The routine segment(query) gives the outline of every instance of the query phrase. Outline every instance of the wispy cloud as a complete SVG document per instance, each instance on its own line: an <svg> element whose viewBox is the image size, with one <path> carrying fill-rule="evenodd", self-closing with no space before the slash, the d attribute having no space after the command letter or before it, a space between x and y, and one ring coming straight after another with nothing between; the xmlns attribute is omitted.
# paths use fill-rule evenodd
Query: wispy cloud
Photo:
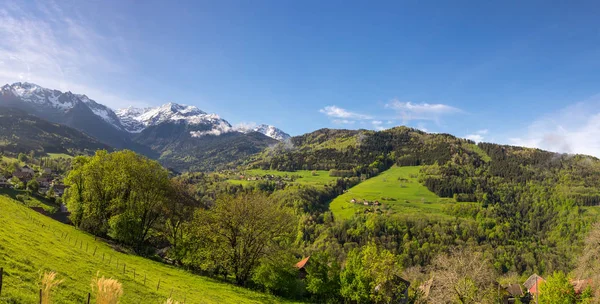
<svg viewBox="0 0 600 304"><path fill-rule="evenodd" d="M349 119L362 120L372 119L373 118L369 115L363 114L349 111L345 109L333 105L331 106L327 106L322 109L319 110L319 112L324 114L331 118L345 119Z"/></svg>
<svg viewBox="0 0 600 304"><path fill-rule="evenodd" d="M331 121L335 124L342 125L350 125L355 123L355 121L354 120L340 119L335 119Z"/></svg>
<svg viewBox="0 0 600 304"><path fill-rule="evenodd" d="M539 148L555 152L568 153L586 154L600 157L600 95L591 97L587 100L565 108L553 113L546 114L535 121L530 125L524 135L509 138L508 142L515 145Z"/></svg>
<svg viewBox="0 0 600 304"><path fill-rule="evenodd" d="M115 60L115 57L127 58L122 36L117 32L102 35L97 31L73 8L67 12L59 5L63 3L50 1L37 1L30 7L25 8L21 2L6 2L0 9L0 70L0 84L22 81L32 82L46 87L85 94L98 101L113 107L128 105L143 105L147 103L121 96L117 92L107 93L106 89L98 85L98 75L122 75L128 71L123 61Z"/></svg>
<svg viewBox="0 0 600 304"><path fill-rule="evenodd" d="M463 111L455 107L443 104L418 103L408 102L404 102L394 99L385 105L385 107L396 111L400 119L401 119L406 123L413 120L428 120L438 122L442 116L446 115L455 114Z"/></svg>

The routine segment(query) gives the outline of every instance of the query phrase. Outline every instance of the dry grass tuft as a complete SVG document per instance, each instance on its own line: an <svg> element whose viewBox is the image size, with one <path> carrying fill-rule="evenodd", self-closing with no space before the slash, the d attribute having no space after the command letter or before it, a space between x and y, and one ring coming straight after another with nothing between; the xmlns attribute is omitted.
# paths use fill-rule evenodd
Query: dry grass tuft
<svg viewBox="0 0 600 304"><path fill-rule="evenodd" d="M98 279L98 273L96 278L92 279L92 290L95 295L96 299L96 304L115 304L119 303L119 299L123 294L122 284L115 279L102 277Z"/></svg>
<svg viewBox="0 0 600 304"><path fill-rule="evenodd" d="M54 288L61 284L65 280L57 280L57 272L49 272L45 271L41 277L41 292L42 290L41 299L41 304L51 304L51 294Z"/></svg>
<svg viewBox="0 0 600 304"><path fill-rule="evenodd" d="M166 304L179 304L181 303L170 298L169 297L165 303Z"/></svg>

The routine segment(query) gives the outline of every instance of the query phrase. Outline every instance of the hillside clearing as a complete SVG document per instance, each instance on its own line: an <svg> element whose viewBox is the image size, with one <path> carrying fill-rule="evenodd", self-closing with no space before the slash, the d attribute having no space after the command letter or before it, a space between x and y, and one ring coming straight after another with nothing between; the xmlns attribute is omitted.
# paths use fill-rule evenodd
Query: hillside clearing
<svg viewBox="0 0 600 304"><path fill-rule="evenodd" d="M399 167L395 166L377 176L367 180L355 186L333 200L330 205L330 209L337 218L345 219L349 218L358 211L363 211L367 209L380 208L386 212L405 214L430 214L446 216L443 212L443 205L450 203L454 203L454 200L439 197L417 181L417 177L421 166ZM383 205L382 207L372 206L366 206L361 203L365 200L373 202L378 201ZM351 202L352 198L356 200L356 204Z"/></svg>
<svg viewBox="0 0 600 304"><path fill-rule="evenodd" d="M53 298L55 303L83 303L90 289L91 279L97 275L116 278L123 283L124 294L121 303L163 303L171 295L176 300L188 303L280 303L284 300L224 283L204 277L194 275L180 269L132 255L117 252L104 242L95 241L94 237L34 212L16 201L4 196L0 196L0 262L0 267L4 268L4 281L0 303L37 303L40 273L47 270L56 271L59 279L66 280L57 289ZM159 279L161 283L157 291Z"/></svg>
<svg viewBox="0 0 600 304"><path fill-rule="evenodd" d="M288 182L306 185L321 186L329 184L336 181L339 177L333 177L329 175L329 171L317 170L312 171L310 170L299 170L292 172L269 170L254 169L250 170L246 170L242 172L243 178L239 177L227 180L230 182L236 184L246 185L257 181L247 179L262 178L266 176L272 176L285 178L283 180L287 182L286 178L292 179Z"/></svg>

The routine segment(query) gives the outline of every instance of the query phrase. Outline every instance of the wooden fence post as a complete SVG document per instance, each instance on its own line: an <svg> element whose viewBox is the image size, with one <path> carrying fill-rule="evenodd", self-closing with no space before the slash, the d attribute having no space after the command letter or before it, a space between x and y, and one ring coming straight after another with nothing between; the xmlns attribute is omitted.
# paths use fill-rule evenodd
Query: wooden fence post
<svg viewBox="0 0 600 304"><path fill-rule="evenodd" d="M126 272L126 265L124 262L123 267L123 273L125 276Z"/></svg>
<svg viewBox="0 0 600 304"><path fill-rule="evenodd" d="M2 293L3 274L3 268L0 268L0 297Z"/></svg>
<svg viewBox="0 0 600 304"><path fill-rule="evenodd" d="M159 290L160 284L160 278L159 278L157 286L157 292Z"/></svg>
<svg viewBox="0 0 600 304"><path fill-rule="evenodd" d="M40 289L39 292L39 303L42 304L42 289Z"/></svg>
<svg viewBox="0 0 600 304"><path fill-rule="evenodd" d="M87 303L88 304L90 304L91 296L90 292L89 294L88 292Z"/></svg>
<svg viewBox="0 0 600 304"><path fill-rule="evenodd" d="M95 256L97 249L97 245L94 250L93 256Z"/></svg>

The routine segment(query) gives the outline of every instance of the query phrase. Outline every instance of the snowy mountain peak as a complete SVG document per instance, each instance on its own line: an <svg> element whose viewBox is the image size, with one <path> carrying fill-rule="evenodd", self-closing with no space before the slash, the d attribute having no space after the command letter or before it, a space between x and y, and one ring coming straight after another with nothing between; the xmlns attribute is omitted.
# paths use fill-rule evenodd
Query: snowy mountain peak
<svg viewBox="0 0 600 304"><path fill-rule="evenodd" d="M57 90L53 90L42 87L38 85L26 82L17 82L10 85L6 85L2 87L1 94L11 94L25 104L29 104L39 111L62 112L66 112L72 109L79 104L83 104L89 108L92 112L117 129L122 129L119 119L111 109L103 105L97 103L85 95L81 95L75 94L69 91L64 93Z"/></svg>
<svg viewBox="0 0 600 304"><path fill-rule="evenodd" d="M194 106L183 105L171 102L160 106L140 109L131 107L118 110L117 113L126 130L133 133L138 133L150 126L154 126L165 122L186 123L192 125L205 125L218 126L219 132L214 132L219 134L231 131L231 125L216 114L208 114ZM201 134L203 135L214 134L212 133Z"/></svg>
<svg viewBox="0 0 600 304"><path fill-rule="evenodd" d="M288 139L292 136L275 127L271 125L263 124L260 125L254 128L254 131L257 132L261 133L276 140L281 141Z"/></svg>
<svg viewBox="0 0 600 304"><path fill-rule="evenodd" d="M261 124L255 127L253 124L239 124L236 130L243 133L257 132L265 135L279 141L283 141L289 139L291 136L279 129L274 126L265 124Z"/></svg>

